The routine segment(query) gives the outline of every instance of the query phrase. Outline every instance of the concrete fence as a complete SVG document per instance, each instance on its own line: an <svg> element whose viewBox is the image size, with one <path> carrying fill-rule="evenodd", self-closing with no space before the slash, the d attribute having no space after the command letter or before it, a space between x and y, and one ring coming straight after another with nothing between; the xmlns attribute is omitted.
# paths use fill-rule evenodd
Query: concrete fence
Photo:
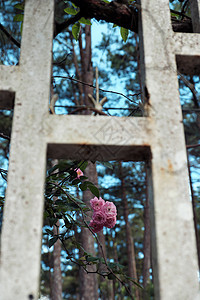
<svg viewBox="0 0 200 300"><path fill-rule="evenodd" d="M151 200L151 225L155 295L155 299L170 300L200 300L196 246L191 203L189 194L187 161L177 78L177 69L188 74L196 74L200 69L200 0L191 1L194 33L176 33L172 31L168 0L141 0L140 37L140 52L143 87L143 99L145 103L145 117L122 117L50 115L48 111L51 71L54 7L54 0L27 0L26 4L19 66L0 66L0 108L13 104L5 101L8 91L13 93L14 103L14 112L10 153L9 169L1 244L0 279L0 300L14 300L37 299L40 270L40 260L43 213L43 197L47 156L54 158L110 160L149 160L149 193Z"/></svg>

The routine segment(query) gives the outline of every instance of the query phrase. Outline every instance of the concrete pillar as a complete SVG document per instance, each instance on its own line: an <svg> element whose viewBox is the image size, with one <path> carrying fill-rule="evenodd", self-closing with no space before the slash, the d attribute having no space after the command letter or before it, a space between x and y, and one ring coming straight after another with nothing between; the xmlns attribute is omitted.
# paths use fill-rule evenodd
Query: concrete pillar
<svg viewBox="0 0 200 300"><path fill-rule="evenodd" d="M15 92L15 100L12 135L10 153L8 183L4 213L3 227L1 241L0 298L3 300L13 300L38 299L38 286L40 278L40 264L41 240L43 217L43 203L44 185L46 166L46 143L43 132L43 120L48 114L48 103L50 87L53 27L54 1L50 0L26 0L22 40L20 62L19 66L14 67L0 66L0 90Z"/></svg>
<svg viewBox="0 0 200 300"><path fill-rule="evenodd" d="M176 55L179 54L179 65L182 65L182 56L188 62L186 70L193 74L195 65L199 64L200 56L200 36L196 34L174 33L172 31L170 18L169 1L165 0L158 1L154 0L149 1L143 0L141 2L142 31L140 29L141 53L143 74L144 100L146 103L146 114L149 118L151 126L152 177L153 189L151 203L151 217L153 256L153 268L156 299L168 300L171 299L177 300L200 299L198 279L198 269L192 209L189 193L186 150L185 144L181 110L178 88L176 59Z"/></svg>

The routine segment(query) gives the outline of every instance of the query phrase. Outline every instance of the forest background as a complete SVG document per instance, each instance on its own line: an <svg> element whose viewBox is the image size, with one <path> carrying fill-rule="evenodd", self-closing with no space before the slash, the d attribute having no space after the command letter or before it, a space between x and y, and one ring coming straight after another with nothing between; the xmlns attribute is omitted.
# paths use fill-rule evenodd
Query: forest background
<svg viewBox="0 0 200 300"><path fill-rule="evenodd" d="M153 272L151 264L150 225L148 196L146 187L148 162L93 162L47 159L47 176L45 194L45 203L41 268L40 297L46 296L52 300L65 299L139 299L154 299L153 282ZM95 114L117 116L137 117L143 115L143 106L141 95L139 47L138 35L133 31L102 21L83 19L70 25L61 32L55 35L53 46L53 61L51 90L50 113L63 114ZM200 184L199 175L200 161L199 157L200 131L200 91L199 76L186 76L182 74L178 74L180 94L188 157L188 167L197 243L199 264L200 266L200 245L199 241L200 223ZM23 21L24 1L5 0L0 3L0 56L1 64L10 65L15 65L19 63L21 34L23 27ZM113 201L117 208L117 222L114 228L104 230L97 234L97 240L87 226L91 216L90 199L99 195L107 201ZM0 136L1 140L0 153L1 195L0 202L1 224L2 220L9 158L9 147L12 124L13 110L2 110L0 112ZM62 1L56 0L55 20L58 25L74 17L79 11L77 6L70 1ZM190 17L189 1L171 1L170 5L172 17L176 23ZM107 100L102 107L93 103L89 94L97 100L98 94L97 82L100 86L99 93L100 100L106 96ZM76 178L76 171L79 167L85 175L79 179ZM110 127L107 136L115 134L114 129ZM134 6L135 1L129 1L128 6ZM96 66L98 70L98 81L97 76Z"/></svg>

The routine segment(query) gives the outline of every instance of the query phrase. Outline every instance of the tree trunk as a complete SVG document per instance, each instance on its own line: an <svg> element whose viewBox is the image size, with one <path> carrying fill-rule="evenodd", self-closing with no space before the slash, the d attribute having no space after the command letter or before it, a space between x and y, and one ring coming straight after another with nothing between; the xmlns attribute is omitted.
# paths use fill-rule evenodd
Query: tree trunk
<svg viewBox="0 0 200 300"><path fill-rule="evenodd" d="M91 55L92 57L91 42L91 26L86 25L84 29L85 29L85 46L83 49L82 36L80 34L79 41L79 46L81 62L81 80L89 84L93 84L93 73ZM81 267L79 274L80 300L85 300L98 299L97 273L91 273L87 274ZM90 231L86 228L81 228L81 239L82 245L85 250L95 256L94 238ZM89 162L88 166L83 174L89 178L87 179L97 185L98 183L96 168L96 165ZM89 107L89 101L88 94L93 94L93 91L91 87L83 84L83 90L84 104ZM90 207L90 200L94 197L89 190L83 192L83 201ZM95 268L94 266L88 266L87 268L89 272L94 272ZM86 115L90 113L86 111Z"/></svg>
<svg viewBox="0 0 200 300"><path fill-rule="evenodd" d="M82 37L80 34L79 41L79 45L81 61L81 69L82 81L83 81L89 84L93 84L93 74L91 57L92 53L91 48L91 27L87 25L85 27L85 48L83 49L82 41ZM88 274L80 267L79 279L80 287L80 299L83 300L98 299L97 274L94 273ZM83 248L88 252L95 255L94 243L94 239L92 235L87 228L82 228L81 233L81 240ZM89 178L87 179L95 184L99 183L98 182L97 177L96 166L90 162L89 162L88 166L83 174ZM92 88L84 85L83 87L84 99L84 103L87 107L89 102L88 97L88 93L92 94ZM83 192L83 201L90 207L90 201L93 197L90 191L86 190L88 191ZM93 271L95 270L94 266L89 266L87 271Z"/></svg>
<svg viewBox="0 0 200 300"><path fill-rule="evenodd" d="M149 199L149 195L147 187L148 185L148 177L147 166L146 169L146 201L144 207L144 233L143 252L144 256L143 263L143 285L144 289L143 296L144 299L148 299L149 296L145 293L145 290L147 286L150 279L150 275L149 271L151 263L151 250L150 239L151 241L150 234L150 216Z"/></svg>
<svg viewBox="0 0 200 300"><path fill-rule="evenodd" d="M58 239L54 245L53 256L53 275L51 278L51 299L54 300L62 300L62 282L61 263L61 241ZM58 235L59 233L60 221L58 220L56 224L56 225L53 226L53 231L54 235ZM59 163L57 159L55 159L51 161L51 163L52 167ZM54 203L57 199L57 197L54 197Z"/></svg>
<svg viewBox="0 0 200 300"><path fill-rule="evenodd" d="M81 300L87 300L98 299L97 274L95 273L91 273L87 274L83 269L84 268L80 268L79 275L80 297ZM81 231L81 243L86 252L87 252L95 256L94 239L94 238L90 231L86 228L82 228ZM88 166L84 172L84 175L88 177L88 180L93 181L94 185L97 180L97 178L96 165L95 165L90 162L89 161ZM86 190L83 194L83 201L87 204L85 205L90 206L90 199L94 198L94 194L93 196L90 191ZM90 272L94 272L95 271L95 267L96 266L92 265L91 266L87 266L87 270ZM91 220L89 218L87 221Z"/></svg>
<svg viewBox="0 0 200 300"><path fill-rule="evenodd" d="M81 36L79 39L79 43L81 62L81 69L82 81L87 83L88 84L92 85L93 83L93 77L92 58L91 39L91 26L87 25L85 27L85 48L83 49ZM89 86L85 85L83 85L84 99L84 103L86 106L90 106L90 101L88 95L89 94L93 94L93 88ZM87 114L90 114L89 110L88 112L86 111Z"/></svg>
<svg viewBox="0 0 200 300"><path fill-rule="evenodd" d="M192 183L191 172L190 167L189 156L187 151L188 168L189 176L190 187L191 191L192 204L193 212L194 224L196 240L197 248L198 261L199 269L200 271L200 240L198 232L198 227L197 229L198 223L197 225L196 208L194 194Z"/></svg>
<svg viewBox="0 0 200 300"><path fill-rule="evenodd" d="M128 259L128 273L130 277L137 281L137 273L135 255L134 244L130 226L128 219L129 212L128 210L128 206L125 189L124 180L122 169L122 165L120 161L119 163L119 171L121 183L121 187L122 197L124 212L125 227L126 233L127 255ZM139 291L137 287L135 287L135 298L138 300L140 299ZM130 286L130 290L133 290L132 285L133 285L130 281L129 288Z"/></svg>
<svg viewBox="0 0 200 300"><path fill-rule="evenodd" d="M62 282L61 263L61 243L59 239L58 239L54 245L53 256L53 264L54 268L53 268L52 287L52 291L51 296L52 294L52 300L62 300ZM60 223L58 220L55 227L54 225L53 231L55 235L59 234L59 229Z"/></svg>
<svg viewBox="0 0 200 300"><path fill-rule="evenodd" d="M102 288L100 288L100 296L101 300L114 300L113 282L107 278L105 278L102 276L100 276L100 284ZM100 257L103 257L102 252L102 249L105 257L107 260L107 254L105 241L105 237L102 230L98 234L99 241L102 247L101 251L101 247L98 247ZM107 269L106 265L102 264L101 263L100 270L101 272L106 271L107 271Z"/></svg>

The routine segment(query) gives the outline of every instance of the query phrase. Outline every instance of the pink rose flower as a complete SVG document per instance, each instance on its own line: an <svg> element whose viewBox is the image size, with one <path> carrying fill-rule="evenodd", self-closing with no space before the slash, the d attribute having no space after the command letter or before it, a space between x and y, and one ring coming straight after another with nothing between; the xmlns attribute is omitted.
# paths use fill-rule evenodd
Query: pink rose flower
<svg viewBox="0 0 200 300"><path fill-rule="evenodd" d="M82 175L83 177L83 171L82 173L81 169L77 169L76 171L78 180Z"/></svg>
<svg viewBox="0 0 200 300"><path fill-rule="evenodd" d="M115 216L117 215L117 211L116 207L113 202L106 201L105 205L103 206L102 210L106 215L107 216Z"/></svg>
<svg viewBox="0 0 200 300"><path fill-rule="evenodd" d="M94 223L104 225L104 224L106 220L106 215L101 211L95 211L93 215L92 219Z"/></svg>
<svg viewBox="0 0 200 300"><path fill-rule="evenodd" d="M111 228L115 226L116 222L116 216L109 216L108 218L107 216L106 223L105 221L104 226L109 227L107 228Z"/></svg>
<svg viewBox="0 0 200 300"><path fill-rule="evenodd" d="M97 197L94 197L94 198L90 200L91 207L92 207L94 211L98 211L101 210L101 209L105 203L105 202L100 196L99 200Z"/></svg>
<svg viewBox="0 0 200 300"><path fill-rule="evenodd" d="M89 224L90 227L92 227L92 231L95 233L96 233L102 230L103 229L103 225L101 224L99 224L95 223L92 219Z"/></svg>
<svg viewBox="0 0 200 300"><path fill-rule="evenodd" d="M92 227L92 231L95 233L96 233L103 229L103 226L110 228L114 227L116 223L116 219L117 211L116 207L113 202L106 201L106 203L100 196L99 200L97 197L95 197L89 201L93 210L94 211L92 219L90 222L89 226Z"/></svg>

